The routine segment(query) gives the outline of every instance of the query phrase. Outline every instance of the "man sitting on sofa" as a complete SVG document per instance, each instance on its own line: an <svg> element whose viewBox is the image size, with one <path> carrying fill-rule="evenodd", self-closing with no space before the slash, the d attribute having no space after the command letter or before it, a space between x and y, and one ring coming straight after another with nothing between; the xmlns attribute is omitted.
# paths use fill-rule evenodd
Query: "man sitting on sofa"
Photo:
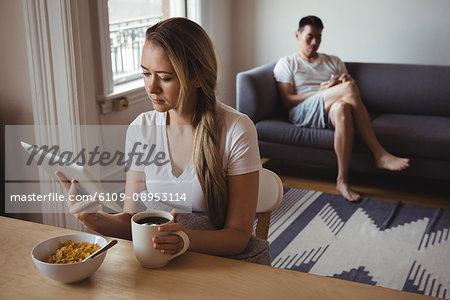
<svg viewBox="0 0 450 300"><path fill-rule="evenodd" d="M348 182L348 171L352 149L355 127L373 154L377 167L395 171L403 170L409 166L409 159L395 156L386 151L379 142L374 134L369 115L361 100L359 91L354 81L348 73L344 64L338 57L317 52L320 44L323 24L319 18L314 16L307 16L300 20L298 29L295 34L299 44L299 52L282 58L278 62L273 70L283 104L289 111L289 118L293 124L303 127L316 128L334 128L335 132L334 141L334 147L338 162L337 190L349 201L356 201L360 200L360 195L351 189Z"/></svg>

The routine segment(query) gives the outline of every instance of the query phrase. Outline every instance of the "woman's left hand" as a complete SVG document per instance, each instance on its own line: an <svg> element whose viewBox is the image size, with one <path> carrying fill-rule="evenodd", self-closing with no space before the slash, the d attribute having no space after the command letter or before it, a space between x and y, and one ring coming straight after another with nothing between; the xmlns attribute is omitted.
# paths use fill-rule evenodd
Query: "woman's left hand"
<svg viewBox="0 0 450 300"><path fill-rule="evenodd" d="M173 234L167 235L160 235L153 237L153 249L160 249L161 253L174 254L178 252L183 248L184 244L183 239L177 235ZM160 232L183 231L185 231L185 227L180 223L176 222L177 213L171 212L174 217L174 222L167 224L158 226L158 231Z"/></svg>

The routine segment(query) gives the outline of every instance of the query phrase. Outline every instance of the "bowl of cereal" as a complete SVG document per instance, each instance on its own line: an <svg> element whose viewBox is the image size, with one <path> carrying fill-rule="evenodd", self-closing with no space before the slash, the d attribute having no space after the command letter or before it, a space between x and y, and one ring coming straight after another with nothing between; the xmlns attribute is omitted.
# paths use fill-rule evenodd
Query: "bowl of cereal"
<svg viewBox="0 0 450 300"><path fill-rule="evenodd" d="M107 244L107 240L103 237L92 234L84 233L78 234L70 234L51 238L40 243L32 249L31 254L34 263L41 273L54 280L64 283L70 283L79 281L88 277L98 269L106 256L106 252L87 260L83 260L94 252L103 247Z"/></svg>

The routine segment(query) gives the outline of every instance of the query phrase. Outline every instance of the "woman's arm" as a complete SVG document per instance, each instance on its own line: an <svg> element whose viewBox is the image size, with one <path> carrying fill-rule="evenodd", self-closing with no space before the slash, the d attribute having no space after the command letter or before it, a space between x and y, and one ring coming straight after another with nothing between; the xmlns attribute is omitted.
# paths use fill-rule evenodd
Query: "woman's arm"
<svg viewBox="0 0 450 300"><path fill-rule="evenodd" d="M104 235L131 240L131 217L137 212L141 210L140 204L133 200L137 198L134 194L142 192L145 188L145 173L137 171L129 170L126 174L126 178L125 195L123 211L122 213L114 214L109 214L101 212L96 214L86 214L85 219L81 216L78 218L84 223L90 223L91 227L87 227ZM90 222L89 218L93 219L93 222Z"/></svg>
<svg viewBox="0 0 450 300"><path fill-rule="evenodd" d="M160 231L169 231L184 230L190 238L190 250L215 255L233 255L241 253L247 245L253 230L254 216L255 218L258 197L259 171L241 175L228 176L227 180L229 201L228 206L227 219L223 230L210 230L206 231L185 229L180 223L174 223L160 226ZM154 247L161 250L166 253L177 253L182 247L182 242L177 235L173 235L156 237Z"/></svg>
<svg viewBox="0 0 450 300"><path fill-rule="evenodd" d="M122 213L112 214L101 212L95 212L100 208L100 204L93 204L85 201L71 202L68 203L71 213L79 219L86 227L103 235L120 238L131 239L131 217L138 209L139 204L134 201L133 194L138 193L145 189L145 176L144 172L140 172L129 170L126 175L125 199L124 204L124 210ZM70 181L60 173L56 173L58 178L63 187L69 194L76 195L77 187L77 182L74 180ZM94 200L98 203L98 198Z"/></svg>

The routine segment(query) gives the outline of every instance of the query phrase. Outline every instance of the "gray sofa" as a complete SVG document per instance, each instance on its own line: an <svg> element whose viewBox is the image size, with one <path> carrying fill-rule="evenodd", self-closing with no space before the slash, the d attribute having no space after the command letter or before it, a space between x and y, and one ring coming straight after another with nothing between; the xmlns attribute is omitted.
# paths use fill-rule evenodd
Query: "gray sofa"
<svg viewBox="0 0 450 300"><path fill-rule="evenodd" d="M346 63L347 70L356 81L360 91L362 99L370 114L375 132L381 143L388 151L403 157L411 158L410 167L398 173L403 175L446 180L450 182L450 66L434 66L368 63ZM237 109L250 117L256 125L261 156L294 164L305 164L324 167L336 168L337 164L333 146L334 131L326 129L313 129L296 127L288 121L287 111L281 104L272 71L276 63L271 63L237 74ZM373 158L366 145L356 132L350 169L367 172L388 172L375 168Z"/></svg>

